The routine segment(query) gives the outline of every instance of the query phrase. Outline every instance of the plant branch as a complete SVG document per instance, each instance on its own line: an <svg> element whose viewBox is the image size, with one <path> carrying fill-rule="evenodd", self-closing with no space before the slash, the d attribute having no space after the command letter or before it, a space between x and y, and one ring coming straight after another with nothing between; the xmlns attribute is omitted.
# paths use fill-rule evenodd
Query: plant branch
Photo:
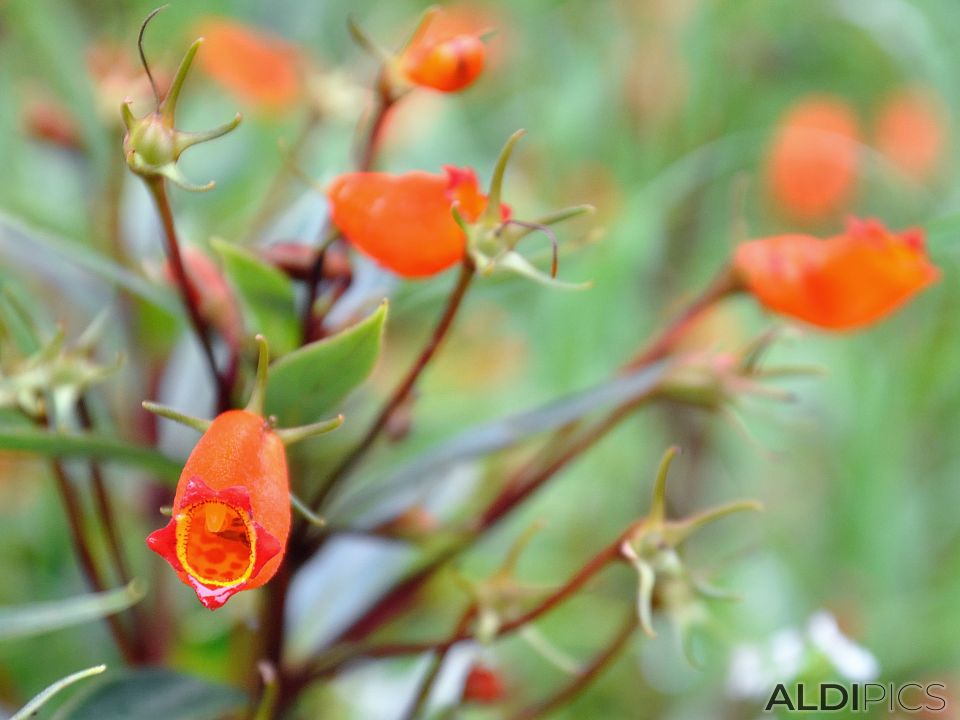
<svg viewBox="0 0 960 720"><path fill-rule="evenodd" d="M546 716L555 709L566 705L573 700L602 674L619 655L638 626L637 614L631 609L620 629L602 650L594 658L587 667L567 684L545 700L521 710L511 716L510 720L535 720Z"/></svg>
<svg viewBox="0 0 960 720"><path fill-rule="evenodd" d="M221 412L229 407L231 389L218 369L209 336L208 327L201 314L197 302L198 294L184 266L172 211L166 191L165 181L161 176L144 180L155 202L164 230L166 252L178 291L187 312L188 318L205 356L212 376L218 389L218 408Z"/></svg>
<svg viewBox="0 0 960 720"><path fill-rule="evenodd" d="M108 492L100 463L91 459L89 466L97 517L107 540L107 548L120 583L126 586L132 581L132 575L122 549L117 523L115 510ZM139 658L147 658L148 622L138 602L129 609L134 630L133 637ZM77 402L77 414L82 428L88 432L94 430L94 423L86 400L82 395Z"/></svg>
<svg viewBox="0 0 960 720"><path fill-rule="evenodd" d="M340 636L336 641L354 641L364 637L394 617L443 564L467 548L570 463L593 446L635 410L656 396L656 389L617 408L592 427L577 433L579 422L569 424L558 429L534 460L517 471L479 517L469 536L438 554L403 579L383 595ZM726 269L719 273L716 279L681 312L674 320L627 363L624 369L635 370L661 359L670 353L678 339L694 320L715 303L737 289L735 277Z"/></svg>
<svg viewBox="0 0 960 720"><path fill-rule="evenodd" d="M384 429L391 416L408 397L418 380L433 358L452 326L459 309L475 275L475 269L470 259L465 259L461 265L458 278L447 300L446 306L429 339L371 424L361 440L328 477L324 485L312 500L311 506L319 511L324 501L337 486L372 447Z"/></svg>
<svg viewBox="0 0 960 720"><path fill-rule="evenodd" d="M460 637L465 634L476 613L476 606L472 603L464 612L456 626L451 640L438 646L432 663L419 688L411 706L403 716L403 720L415 720L421 716L448 654L450 650Z"/></svg>
<svg viewBox="0 0 960 720"><path fill-rule="evenodd" d="M613 542L606 546L592 557L564 583L527 611L501 624L495 637L500 638L536 621L548 614L574 596L593 578L612 563L620 560L620 545L636 528L635 522ZM472 639L472 635L464 625L457 633L442 641L408 642L396 642L373 645L361 645L353 652L339 653L334 649L330 654L336 658L334 662L319 662L314 664L307 674L311 680L330 674L347 662L360 657L375 658L385 658L432 652L445 652L460 642Z"/></svg>
<svg viewBox="0 0 960 720"><path fill-rule="evenodd" d="M61 460L55 460L51 463L57 487L67 519L72 543L76 553L80 567L92 590L102 593L108 589L98 569L86 537L81 507L81 499L73 487ZM117 615L109 615L104 618L122 655L128 663L135 664L139 659L138 654L121 623Z"/></svg>
<svg viewBox="0 0 960 720"><path fill-rule="evenodd" d="M643 367L663 358L671 352L679 339L688 331L693 322L722 299L740 289L740 283L733 270L728 266L722 269L708 286L687 305L671 322L628 361L624 369L631 370Z"/></svg>
<svg viewBox="0 0 960 720"><path fill-rule="evenodd" d="M373 167L374 161L382 139L383 131L387 117L396 100L386 85L385 80L381 76L378 86L376 105L373 115L369 123L366 139L359 154L357 165L359 172L369 172Z"/></svg>

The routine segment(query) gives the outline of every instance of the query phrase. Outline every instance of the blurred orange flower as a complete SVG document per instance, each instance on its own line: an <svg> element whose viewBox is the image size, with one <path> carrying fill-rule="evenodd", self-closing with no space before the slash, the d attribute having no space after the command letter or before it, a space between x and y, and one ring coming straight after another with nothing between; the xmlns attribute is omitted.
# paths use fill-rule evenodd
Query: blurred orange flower
<svg viewBox="0 0 960 720"><path fill-rule="evenodd" d="M489 29L476 24L476 18L470 13L442 10L434 10L424 20L400 58L401 72L414 84L445 92L455 92L470 86L483 71L486 59L486 48L479 35Z"/></svg>
<svg viewBox="0 0 960 720"><path fill-rule="evenodd" d="M237 592L262 586L275 574L283 558L291 521L288 474L284 445L263 417L245 410L230 410L214 419L188 458L179 480L170 523L147 538L147 545L169 562L182 581L194 589L202 604L209 609L217 609Z"/></svg>
<svg viewBox="0 0 960 720"><path fill-rule="evenodd" d="M199 24L197 32L205 38L205 44L198 56L199 65L210 77L242 101L268 111L282 111L296 104L303 94L303 79L301 73L301 58L298 50L284 40L250 28L240 23L221 18L207 18Z"/></svg>
<svg viewBox="0 0 960 720"><path fill-rule="evenodd" d="M487 197L481 193L474 170L445 166L442 175L416 171L398 175L376 172L360 172L344 174L334 179L327 190L333 223L355 247L382 266L404 277L424 277L438 273L460 262L466 250L466 236L454 219L452 209L455 203L466 222L475 222L487 207ZM509 216L509 208L503 204L500 215L505 219Z"/></svg>
<svg viewBox="0 0 960 720"><path fill-rule="evenodd" d="M860 137L857 119L852 107L843 99L827 96L810 96L799 101L790 108L779 122L767 155L766 172L769 193L780 208L793 218L803 221L818 221L844 209L855 191Z"/></svg>
<svg viewBox="0 0 960 720"><path fill-rule="evenodd" d="M948 126L942 101L932 90L917 87L899 89L887 98L877 113L875 127L875 144L878 150L889 158L905 176L917 182L924 182L934 176L946 151L948 140Z"/></svg>
<svg viewBox="0 0 960 720"><path fill-rule="evenodd" d="M219 267L204 253L194 248L188 247L182 250L184 268L188 276L193 303L198 307L200 314L212 327L216 328L231 347L239 347L243 330L242 316L236 297ZM168 259L163 266L164 277L170 284L175 284L176 280L173 270Z"/></svg>
<svg viewBox="0 0 960 720"><path fill-rule="evenodd" d="M503 678L497 670L480 663L476 663L471 666L466 677L462 693L462 700L466 703L489 704L497 703L506 696Z"/></svg>
<svg viewBox="0 0 960 720"><path fill-rule="evenodd" d="M743 243L736 250L733 267L748 289L769 310L799 319L812 325L831 330L848 330L866 326L887 316L915 294L937 280L940 273L925 255L923 230L914 229L895 234L875 220L850 219L845 233L824 240L806 235L792 234L769 237Z"/></svg>

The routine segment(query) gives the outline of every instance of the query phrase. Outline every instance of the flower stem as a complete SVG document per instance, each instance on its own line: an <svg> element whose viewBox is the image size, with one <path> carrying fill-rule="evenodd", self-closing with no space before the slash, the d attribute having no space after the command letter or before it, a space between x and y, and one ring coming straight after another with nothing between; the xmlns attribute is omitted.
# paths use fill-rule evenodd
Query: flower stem
<svg viewBox="0 0 960 720"><path fill-rule="evenodd" d="M430 363L452 326L459 309L475 275L475 269L472 263L465 259L461 265L459 276L447 300L446 306L429 339L390 396L360 441L331 474L324 485L312 500L311 506L319 511L324 501L336 487L371 448L387 424L391 416L410 394L419 378Z"/></svg>
<svg viewBox="0 0 960 720"><path fill-rule="evenodd" d="M618 656L638 626L638 619L632 608L619 630L603 649L598 653L587 667L567 684L545 700L521 710L513 715L509 720L533 720L547 716L554 710L568 704L601 675Z"/></svg>
<svg viewBox="0 0 960 720"><path fill-rule="evenodd" d="M81 499L73 487L61 460L53 460L52 467L57 487L67 519L72 543L76 553L80 567L92 590L96 592L103 592L108 589L98 569L85 534L84 523L81 507ZM104 618L124 659L133 665L139 661L139 656L117 615L109 615Z"/></svg>
<svg viewBox="0 0 960 720"><path fill-rule="evenodd" d="M533 607L520 615L502 623L498 629L496 638L501 638L535 622L573 597L588 581L601 572L612 563L620 559L619 548L629 531L619 535L615 542L605 547L591 558L562 585L554 590ZM336 657L336 661L326 663L322 661L314 664L310 671L311 678L321 677L334 671L345 663L358 657L385 658L432 652L445 652L458 643L473 639L465 626L459 632L441 641L395 642L373 645L364 645L345 655L335 652L330 654Z"/></svg>
<svg viewBox="0 0 960 720"><path fill-rule="evenodd" d="M165 182L161 176L144 180L153 198L162 222L164 230L166 252L178 291L187 312L188 318L201 347L218 390L218 409L222 411L228 409L230 402L230 389L225 379L219 372L209 337L207 325L201 316L197 302L198 294L190 279L184 266L172 211L166 191Z"/></svg>
<svg viewBox="0 0 960 720"><path fill-rule="evenodd" d="M382 139L383 131L387 117L396 100L381 78L377 95L376 105L373 116L370 122L366 139L359 156L357 166L359 171L366 172L371 170Z"/></svg>
<svg viewBox="0 0 960 720"><path fill-rule="evenodd" d="M729 266L723 268L709 285L686 306L670 323L647 344L638 351L626 364L625 369L634 370L650 364L668 355L693 322L722 299L740 289L740 284L733 270Z"/></svg>
<svg viewBox="0 0 960 720"><path fill-rule="evenodd" d="M408 710L403 716L403 720L415 720L421 716L426 707L427 702L448 654L450 650L460 637L465 634L476 613L476 607L472 604L463 612L450 641L437 647L433 661L427 673L423 678L413 702Z"/></svg>
<svg viewBox="0 0 960 720"><path fill-rule="evenodd" d="M132 575L122 549L114 508L108 492L100 463L96 461L91 461L89 467L97 518L103 530L109 554L120 583L126 586L132 581ZM139 603L128 609L134 628L133 639L138 657L144 658L148 657L147 644L149 635L147 631L148 623ZM86 399L81 396L77 402L77 414L82 428L86 431L93 431L94 425Z"/></svg>

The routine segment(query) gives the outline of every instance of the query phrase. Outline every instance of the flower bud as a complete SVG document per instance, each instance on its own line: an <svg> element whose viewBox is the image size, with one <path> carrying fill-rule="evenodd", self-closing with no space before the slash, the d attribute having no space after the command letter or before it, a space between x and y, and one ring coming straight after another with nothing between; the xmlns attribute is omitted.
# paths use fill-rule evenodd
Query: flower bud
<svg viewBox="0 0 960 720"><path fill-rule="evenodd" d="M123 141L124 156L131 170L148 181L157 181L165 178L184 189L194 191L204 191L213 187L213 182L200 186L192 184L186 180L176 164L181 154L189 147L223 136L235 128L241 120L239 113L230 122L206 132L182 132L174 127L176 108L182 87L197 52L203 41L199 38L190 46L181 63L166 95L161 102L154 86L157 108L142 118L136 118L131 111L131 101L127 100L121 105L121 114L126 131ZM144 22L144 28L156 11Z"/></svg>
<svg viewBox="0 0 960 720"><path fill-rule="evenodd" d="M923 230L916 229L894 234L877 221L851 219L846 232L824 240L807 235L793 234L762 238L741 244L736 251L733 267L749 291L769 310L798 319L821 328L833 330L850 330L866 326L887 316L917 293L937 280L941 272L928 260L925 252Z"/></svg>
<svg viewBox="0 0 960 720"><path fill-rule="evenodd" d="M502 676L497 670L478 662L470 667L465 680L462 695L462 702L486 705L494 704L502 700L506 693Z"/></svg>

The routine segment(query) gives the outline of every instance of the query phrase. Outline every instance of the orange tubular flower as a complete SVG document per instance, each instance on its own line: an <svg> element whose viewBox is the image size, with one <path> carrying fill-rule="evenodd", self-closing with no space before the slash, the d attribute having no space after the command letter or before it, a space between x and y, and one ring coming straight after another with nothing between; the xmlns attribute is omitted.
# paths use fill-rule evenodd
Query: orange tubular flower
<svg viewBox="0 0 960 720"><path fill-rule="evenodd" d="M180 476L169 523L147 537L147 545L174 568L182 582L193 588L202 604L213 611L238 592L262 586L274 576L282 562L291 524L291 501L285 445L336 428L343 418L298 428L278 430L262 414L267 375L268 353L265 340L258 336L260 351L256 386L246 409L226 411L210 422L186 416L161 406L144 403L146 409L204 432L188 459Z"/></svg>
<svg viewBox="0 0 960 720"><path fill-rule="evenodd" d="M244 410L233 410L221 414L213 421L188 458L180 478L173 506L173 516L168 525L148 536L147 545L169 562L184 583L193 587L204 607L218 609L236 592L261 586L274 576L281 562L291 523L288 476L284 445L264 418Z"/></svg>
<svg viewBox="0 0 960 720"><path fill-rule="evenodd" d="M480 191L474 170L445 166L443 175L417 171L397 175L375 172L348 173L335 178L327 190L332 220L346 238L359 250L382 266L404 277L426 277L442 271L460 262L466 252L466 236L452 216L454 203L466 222L475 222L487 207L487 197ZM501 204L501 216L505 221L510 215L509 207Z"/></svg>
<svg viewBox="0 0 960 720"><path fill-rule="evenodd" d="M486 48L478 33L472 28L468 27L454 15L443 11L434 11L423 21L400 58L400 70L411 83L443 92L457 92L471 85L483 71L486 57Z"/></svg>
<svg viewBox="0 0 960 720"><path fill-rule="evenodd" d="M199 55L200 66L212 78L240 100L270 111L282 111L294 105L303 94L303 84L299 65L300 59L296 49L282 40L253 30L242 24L219 18L209 18L200 24L198 31L205 39L205 47Z"/></svg>
<svg viewBox="0 0 960 720"><path fill-rule="evenodd" d="M747 288L769 310L799 319L812 325L831 330L849 330L866 326L890 314L912 296L938 279L939 271L926 257L922 230L914 229L895 234L876 221L850 219L846 233L823 240L811 236L796 234L768 237L740 244L735 255L733 267Z"/></svg>
<svg viewBox="0 0 960 720"><path fill-rule="evenodd" d="M917 182L926 182L935 175L945 154L948 141L948 124L942 100L931 90L918 87L901 89L886 99L876 116L875 141L878 150L889 158L905 176Z"/></svg>
<svg viewBox="0 0 960 720"><path fill-rule="evenodd" d="M779 207L792 217L802 221L819 221L843 209L853 195L856 185L859 133L857 120L852 108L844 100L828 97L812 97L801 101L792 107L780 122L768 153L766 174L770 194Z"/></svg>

